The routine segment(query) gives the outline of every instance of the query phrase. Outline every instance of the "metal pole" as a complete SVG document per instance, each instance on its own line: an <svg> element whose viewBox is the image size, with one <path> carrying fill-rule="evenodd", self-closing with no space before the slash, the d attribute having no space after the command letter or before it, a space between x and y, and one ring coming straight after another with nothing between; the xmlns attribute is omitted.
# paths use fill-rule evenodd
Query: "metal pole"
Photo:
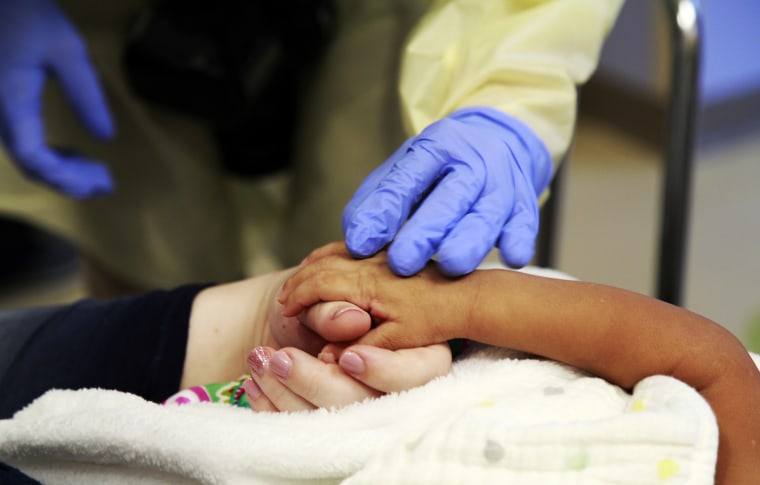
<svg viewBox="0 0 760 485"><path fill-rule="evenodd" d="M671 80L669 102L665 127L666 131L665 164L659 254L659 269L657 291L657 298L681 306L687 249L688 225L696 118L699 98L698 93L698 72L699 68L701 19L699 0L663 0L669 17L672 51Z"/></svg>

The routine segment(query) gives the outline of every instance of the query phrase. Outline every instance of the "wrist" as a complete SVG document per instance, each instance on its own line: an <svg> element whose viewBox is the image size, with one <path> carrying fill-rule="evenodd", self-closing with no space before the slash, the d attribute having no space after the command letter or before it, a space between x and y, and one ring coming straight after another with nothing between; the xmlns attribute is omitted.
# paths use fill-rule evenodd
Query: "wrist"
<svg viewBox="0 0 760 485"><path fill-rule="evenodd" d="M492 283L488 270L476 270L469 274L448 282L446 289L451 291L435 291L440 297L435 304L436 308L432 313L441 319L434 323L444 326L442 330L448 341L455 340L465 341L470 340L484 342L483 328L489 328L487 307L485 301L490 290L488 285ZM445 313L441 311L442 307L446 309Z"/></svg>
<svg viewBox="0 0 760 485"><path fill-rule="evenodd" d="M274 305L277 292L292 270L286 270L208 288L197 295L193 303L190 319L187 348L182 383L182 387L187 387L233 379L242 373L247 373L246 356L251 349L260 345L272 345L273 341L268 320L270 309Z"/></svg>
<svg viewBox="0 0 760 485"><path fill-rule="evenodd" d="M477 270L467 277L469 281L467 290L468 306L467 322L464 333L461 337L483 343L506 347L511 347L520 343L514 338L519 335L520 327L528 323L532 317L527 309L537 304L532 299L533 292L524 288L525 283L523 279L526 275L516 271L501 269L492 269L488 270Z"/></svg>

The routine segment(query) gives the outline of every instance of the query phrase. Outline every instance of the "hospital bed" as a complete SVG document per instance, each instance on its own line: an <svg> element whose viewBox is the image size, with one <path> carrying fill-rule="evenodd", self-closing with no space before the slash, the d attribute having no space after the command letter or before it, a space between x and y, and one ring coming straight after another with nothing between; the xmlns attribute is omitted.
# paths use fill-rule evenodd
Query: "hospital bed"
<svg viewBox="0 0 760 485"><path fill-rule="evenodd" d="M670 81L665 123L665 140L663 154L664 174L662 188L660 214L659 252L656 273L657 283L655 296L660 299L678 305L682 303L687 245L696 115L698 107L698 75L700 59L701 15L699 0L663 0L657 2L664 9L671 41L670 58ZM556 267L555 255L559 220L558 206L563 188L564 172L567 168L567 163L562 163L551 187L552 196L546 201L541 213L541 229L537 245L536 265L543 267Z"/></svg>
<svg viewBox="0 0 760 485"><path fill-rule="evenodd" d="M49 478L50 483L435 483L525 483L711 484L717 453L718 429L710 408L695 390L668 376L652 376L638 383L631 393L562 364L533 358L505 349L477 346L455 364L451 374L421 387L338 410L290 414L252 414L247 410L223 405L161 406L122 392L98 390L50 391L11 421L0 422L0 456L36 476ZM676 303L680 300L688 213L699 40L699 9L696 1L667 0L666 5L673 30L673 66L661 229L658 297ZM546 206L539 262L551 267L555 205ZM550 270L534 269L540 275L566 277Z"/></svg>

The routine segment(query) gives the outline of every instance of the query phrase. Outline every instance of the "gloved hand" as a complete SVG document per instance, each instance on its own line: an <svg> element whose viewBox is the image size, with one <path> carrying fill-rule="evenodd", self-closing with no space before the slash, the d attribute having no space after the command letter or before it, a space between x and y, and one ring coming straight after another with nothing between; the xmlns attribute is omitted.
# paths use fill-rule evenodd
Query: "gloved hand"
<svg viewBox="0 0 760 485"><path fill-rule="evenodd" d="M113 136L114 128L105 102L105 98L87 55L85 45L63 12L50 0L0 0L0 135L10 155L26 175L39 180L64 193L77 198L82 198L112 191L113 184L108 169L103 165L73 153L54 150L47 146L41 114L43 88L48 76L53 75L58 79L68 100L85 127L98 138L107 139Z"/></svg>
<svg viewBox="0 0 760 485"><path fill-rule="evenodd" d="M388 254L389 265L395 274L406 276L419 272L434 254L441 272L453 276L466 274L474 270L497 242L504 262L513 267L522 267L532 259L539 224L538 197L550 183L553 169L552 160L543 143L521 122L499 111L489 108L465 108L430 125L417 136L406 141L391 157L368 176L344 210L342 222L348 249L353 257L367 257L376 253L389 243Z"/></svg>

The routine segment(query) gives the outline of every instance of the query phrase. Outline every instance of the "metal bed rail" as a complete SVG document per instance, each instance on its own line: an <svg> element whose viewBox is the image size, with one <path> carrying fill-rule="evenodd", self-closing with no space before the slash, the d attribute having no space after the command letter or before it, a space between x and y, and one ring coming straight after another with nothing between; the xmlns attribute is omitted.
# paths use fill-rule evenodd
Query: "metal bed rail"
<svg viewBox="0 0 760 485"><path fill-rule="evenodd" d="M663 184L657 284L656 294L659 299L678 305L682 303L685 274L685 266L687 258L694 144L699 95L698 83L702 28L699 0L668 0L663 2L668 13L671 39L671 75L669 99L666 122L666 140Z"/></svg>
<svg viewBox="0 0 760 485"><path fill-rule="evenodd" d="M689 220L696 119L699 100L698 85L702 30L700 0L661 0L660 4L664 7L670 32L671 55L669 96L664 123L665 134L663 183L661 197L660 235L658 251L656 297L676 305L682 304L689 229L688 224ZM551 196L541 209L541 228L537 243L536 264L547 267L555 267L557 233L559 225L558 205L563 184L564 160L551 185Z"/></svg>

